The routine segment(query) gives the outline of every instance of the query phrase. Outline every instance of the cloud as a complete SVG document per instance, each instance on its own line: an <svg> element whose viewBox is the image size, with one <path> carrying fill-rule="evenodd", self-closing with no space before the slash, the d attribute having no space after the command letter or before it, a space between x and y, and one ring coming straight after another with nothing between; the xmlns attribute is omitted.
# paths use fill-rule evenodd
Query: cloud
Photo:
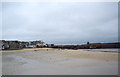
<svg viewBox="0 0 120 77"><path fill-rule="evenodd" d="M3 3L3 39L9 39L28 40L42 40L46 42L46 43L65 44L77 44L84 43L88 41L93 42L110 42L119 41L117 40L118 36L118 31L117 33L118 27L117 9L118 9L117 3L109 2L103 3L105 2L89 2L83 3L85 2L74 3L76 2L70 3L24 3L11 2L9 3Z"/></svg>

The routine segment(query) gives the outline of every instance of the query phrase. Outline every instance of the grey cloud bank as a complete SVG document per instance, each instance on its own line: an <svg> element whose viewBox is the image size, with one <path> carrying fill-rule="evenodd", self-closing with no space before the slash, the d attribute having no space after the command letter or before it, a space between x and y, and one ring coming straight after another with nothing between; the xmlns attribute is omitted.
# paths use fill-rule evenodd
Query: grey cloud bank
<svg viewBox="0 0 120 77"><path fill-rule="evenodd" d="M98 2L100 3L95 2L91 2L81 3L83 2L75 3L76 2L70 3L26 3L18 2L20 3L14 2L4 2L6 3L2 3L2 11L3 15L2 19L3 25L2 31L3 29L3 39L15 40L42 40L46 42L46 43L63 44L75 44L86 43L87 41L94 42L114 42L118 41L118 5L116 1L116 3L110 2Z"/></svg>

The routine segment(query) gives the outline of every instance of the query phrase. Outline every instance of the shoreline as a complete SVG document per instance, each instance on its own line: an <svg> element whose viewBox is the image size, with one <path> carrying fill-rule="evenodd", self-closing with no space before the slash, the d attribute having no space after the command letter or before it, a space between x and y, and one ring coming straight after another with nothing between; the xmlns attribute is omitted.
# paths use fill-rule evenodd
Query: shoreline
<svg viewBox="0 0 120 77"><path fill-rule="evenodd" d="M52 49L56 49L54 48L23 48L25 49L13 50L1 50L1 52L11 52L24 51L28 51L39 50L43 50Z"/></svg>
<svg viewBox="0 0 120 77"><path fill-rule="evenodd" d="M104 50L104 51L100 49L67 49L55 48L23 48L25 49L13 50L0 50L0 52L11 52L24 51L32 51L45 50L53 49L64 50L76 50L74 51L79 50L85 51L96 52L106 52L115 53L119 53L119 51L119 50L120 49L116 48L115 49L117 49L118 49L118 51L114 51ZM114 48L110 48L113 50Z"/></svg>
<svg viewBox="0 0 120 77"><path fill-rule="evenodd" d="M30 53L33 52L37 53L52 54L59 54L63 56L70 57L74 57L75 58L76 57L81 58L96 59L103 59L104 61L105 58L111 60L109 59L113 60L113 58L116 62L118 59L118 52L110 51L99 51L85 50L79 50L69 49L65 49L51 48L24 48L26 49L18 50L5 50L0 52L5 53L3 52L7 53L8 51L8 53L13 52L15 53L20 52L20 53L24 52L22 53L26 52L27 53L28 51L28 55L30 51ZM32 56L34 56L33 54Z"/></svg>

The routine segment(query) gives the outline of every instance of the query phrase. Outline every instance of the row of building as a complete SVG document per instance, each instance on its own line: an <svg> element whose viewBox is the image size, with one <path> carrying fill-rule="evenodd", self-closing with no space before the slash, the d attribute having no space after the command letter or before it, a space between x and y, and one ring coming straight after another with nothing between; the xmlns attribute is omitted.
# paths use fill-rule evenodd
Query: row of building
<svg viewBox="0 0 120 77"><path fill-rule="evenodd" d="M0 40L0 51L2 48L2 50L6 49L11 50L9 49L13 50L11 49L16 49L31 48L37 48L48 47L55 48L70 49L91 49L106 48L120 48L120 42L116 43L91 43L87 42L87 44L77 45L58 45L50 44L46 44L42 41L31 41L27 42L23 41L10 41Z"/></svg>
<svg viewBox="0 0 120 77"><path fill-rule="evenodd" d="M46 44L42 41L31 41L27 42L23 41L10 41L0 40L0 49L4 50L5 49L17 49L30 48L36 48L49 47L53 46L53 44Z"/></svg>

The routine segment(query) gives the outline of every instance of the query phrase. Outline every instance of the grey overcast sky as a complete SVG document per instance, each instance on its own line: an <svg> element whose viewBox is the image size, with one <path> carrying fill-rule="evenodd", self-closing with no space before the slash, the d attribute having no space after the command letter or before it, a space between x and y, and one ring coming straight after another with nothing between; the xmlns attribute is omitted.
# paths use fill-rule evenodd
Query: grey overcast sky
<svg viewBox="0 0 120 77"><path fill-rule="evenodd" d="M118 40L118 3L108 2L81 2L75 3L77 2L55 3L49 2L45 3L39 2L40 3L35 2L37 3L14 2L6 2L2 4L2 25L3 23L2 29L3 39L8 40L22 40L26 41L33 40L42 40L47 43L62 44L77 44L86 43L87 41L92 42L117 42Z"/></svg>

